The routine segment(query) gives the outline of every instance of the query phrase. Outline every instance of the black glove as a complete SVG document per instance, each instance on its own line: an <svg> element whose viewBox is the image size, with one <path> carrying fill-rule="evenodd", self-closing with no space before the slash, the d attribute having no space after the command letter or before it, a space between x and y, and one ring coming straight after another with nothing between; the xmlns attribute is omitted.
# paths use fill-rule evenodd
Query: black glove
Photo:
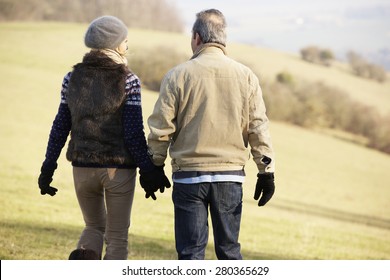
<svg viewBox="0 0 390 280"><path fill-rule="evenodd" d="M50 186L50 182L51 183L53 179L52 178L55 170L57 166L49 167L43 165L41 169L41 171L40 175L38 179L38 184L41 191L41 195L49 194L50 196L54 196L58 190L57 188Z"/></svg>
<svg viewBox="0 0 390 280"><path fill-rule="evenodd" d="M171 186L169 179L166 176L164 172L163 166L155 166L154 170L148 171L140 171L140 183L146 194L145 195L146 198L152 197L153 200L156 200L155 192L159 189L162 194L164 192L165 188L170 188Z"/></svg>
<svg viewBox="0 0 390 280"><path fill-rule="evenodd" d="M257 176L258 178L254 195L254 199L257 200L260 198L259 203L258 201L258 206L264 206L272 197L275 191L274 177L274 173L266 173L262 174L258 174ZM261 199L260 197L261 194Z"/></svg>

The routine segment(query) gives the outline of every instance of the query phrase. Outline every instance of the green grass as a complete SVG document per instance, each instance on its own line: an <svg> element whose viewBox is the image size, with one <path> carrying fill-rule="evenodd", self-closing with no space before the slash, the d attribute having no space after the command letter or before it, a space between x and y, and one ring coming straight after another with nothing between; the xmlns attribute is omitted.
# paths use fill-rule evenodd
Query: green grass
<svg viewBox="0 0 390 280"><path fill-rule="evenodd" d="M277 157L276 194L266 207L259 208L252 198L256 177L255 164L249 160L246 170L247 175L244 187L244 207L240 237L244 258L249 259L390 259L390 176L389 172L390 156L331 136L281 123L271 122L271 130ZM73 189L71 166L62 155L52 184L60 189L55 197L41 196L36 182L44 155L49 131L60 100L59 93L63 75L81 58L85 51L82 41L85 25L36 23L32 24L0 23L0 132L0 259L66 259L76 245L83 226L82 218ZM129 238L129 259L175 259L173 227L173 206L171 200L171 189L159 195L157 201L146 200L141 188L137 185ZM372 102L380 104L381 108L390 108L390 103L373 82L358 79L340 70L323 68L302 62L285 54L234 44L231 49L232 56L242 55L242 60L254 61L269 76L286 66L294 73L302 72L303 78L322 76L331 83L345 83L347 87L352 87L351 80L369 86ZM189 53L189 42L186 36L168 33L156 33L151 31L131 30L130 46L135 56L140 50L141 43L149 47L168 43ZM157 96L154 92L143 90L143 107L145 119L149 116ZM211 233L206 255L207 259L215 259ZM268 56L272 56L276 65L272 66ZM249 53L253 54L254 59L250 59Z"/></svg>

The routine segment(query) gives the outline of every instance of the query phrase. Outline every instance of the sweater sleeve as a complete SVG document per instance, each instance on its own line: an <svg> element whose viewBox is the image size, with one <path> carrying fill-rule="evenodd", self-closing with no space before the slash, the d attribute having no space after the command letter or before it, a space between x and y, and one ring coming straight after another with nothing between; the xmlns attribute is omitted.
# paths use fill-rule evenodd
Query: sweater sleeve
<svg viewBox="0 0 390 280"><path fill-rule="evenodd" d="M126 84L126 100L123 111L124 138L125 144L130 153L135 161L137 166L143 171L148 171L153 170L154 166L149 155L144 130L141 100L141 87L139 78L135 74L131 74L127 77Z"/></svg>
<svg viewBox="0 0 390 280"><path fill-rule="evenodd" d="M45 160L43 164L44 167L56 169L57 165L57 161L64 146L66 142L71 129L72 122L71 121L71 115L66 100L66 94L71 73L68 73L63 80L61 92L61 102L57 113L52 125L50 133L47 147L46 151Z"/></svg>

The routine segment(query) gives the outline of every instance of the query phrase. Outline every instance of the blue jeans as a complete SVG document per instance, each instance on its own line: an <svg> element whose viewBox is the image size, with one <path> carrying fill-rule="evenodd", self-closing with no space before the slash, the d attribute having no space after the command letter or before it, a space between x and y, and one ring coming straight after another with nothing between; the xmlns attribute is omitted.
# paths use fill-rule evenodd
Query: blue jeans
<svg viewBox="0 0 390 280"><path fill-rule="evenodd" d="M240 245L238 241L241 220L242 206L242 184L233 182L217 182L215 183L184 184L174 183L172 197L174 205L175 221L175 232L176 248L179 259L194 259L201 260L205 258L205 251L208 241L209 230L208 223L208 209L209 207L213 227L215 251L218 259L243 259L240 250Z"/></svg>

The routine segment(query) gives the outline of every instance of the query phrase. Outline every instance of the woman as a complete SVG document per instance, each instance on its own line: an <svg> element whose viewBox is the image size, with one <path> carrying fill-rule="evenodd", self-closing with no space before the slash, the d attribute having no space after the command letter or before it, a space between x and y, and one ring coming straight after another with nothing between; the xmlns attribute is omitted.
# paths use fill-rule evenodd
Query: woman
<svg viewBox="0 0 390 280"><path fill-rule="evenodd" d="M50 133L45 159L38 182L42 194L56 195L57 189L50 186L58 158L70 132L71 136L66 156L68 160L72 162L75 191L86 224L76 248L93 249L101 259L104 239L106 243L105 259L128 259L128 234L136 177L136 167L140 167L140 182L146 193L146 197L156 198L154 193L160 188L161 193L165 187L170 187L169 179L164 175L163 167L154 166L149 156L143 128L140 81L137 76L128 70L125 55L127 51L127 28L120 19L110 16L103 16L91 22L85 35L85 45L92 49L84 57L82 62L74 66L73 70L64 77L61 93L61 102Z"/></svg>

